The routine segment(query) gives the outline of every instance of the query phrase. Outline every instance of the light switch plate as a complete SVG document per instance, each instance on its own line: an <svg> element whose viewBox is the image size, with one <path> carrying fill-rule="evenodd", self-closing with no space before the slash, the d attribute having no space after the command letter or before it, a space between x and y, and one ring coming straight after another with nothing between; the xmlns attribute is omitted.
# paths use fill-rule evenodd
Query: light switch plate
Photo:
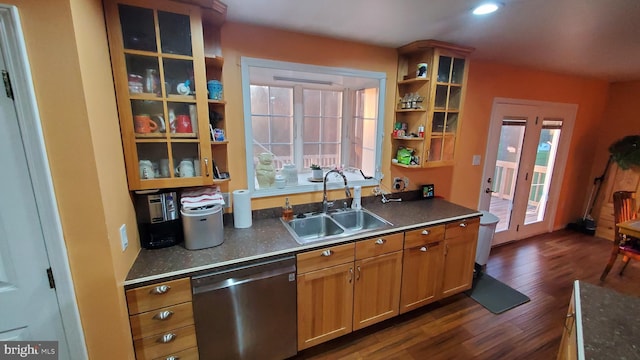
<svg viewBox="0 0 640 360"><path fill-rule="evenodd" d="M472 160L472 165L476 166L480 165L481 159L481 155L473 155Z"/></svg>
<svg viewBox="0 0 640 360"><path fill-rule="evenodd" d="M122 251L124 251L127 249L128 245L128 238L126 228L126 224L122 224L120 228L120 236Z"/></svg>

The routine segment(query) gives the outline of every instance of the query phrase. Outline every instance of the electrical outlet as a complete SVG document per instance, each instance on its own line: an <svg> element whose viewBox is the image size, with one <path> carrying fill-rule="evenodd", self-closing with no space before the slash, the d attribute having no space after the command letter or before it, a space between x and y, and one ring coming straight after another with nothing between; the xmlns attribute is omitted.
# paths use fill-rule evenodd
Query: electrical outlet
<svg viewBox="0 0 640 360"><path fill-rule="evenodd" d="M481 160L481 156L479 155L473 155L472 160L472 164L473 166L477 166L480 165Z"/></svg>
<svg viewBox="0 0 640 360"><path fill-rule="evenodd" d="M406 189L409 185L409 178L407 177L403 177L404 185L404 186Z"/></svg>
<svg viewBox="0 0 640 360"><path fill-rule="evenodd" d="M230 207L230 193L226 192L223 192L222 194L225 204L223 208L225 208L225 209Z"/></svg>
<svg viewBox="0 0 640 360"><path fill-rule="evenodd" d="M120 228L120 236L122 251L124 251L127 249L128 245L128 238L126 228L126 224L122 224Z"/></svg>

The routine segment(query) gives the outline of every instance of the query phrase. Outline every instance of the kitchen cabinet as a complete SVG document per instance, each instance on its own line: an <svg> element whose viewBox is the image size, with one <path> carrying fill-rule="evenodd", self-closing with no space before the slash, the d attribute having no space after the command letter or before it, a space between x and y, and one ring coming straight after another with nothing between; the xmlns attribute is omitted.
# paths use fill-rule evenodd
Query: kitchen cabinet
<svg viewBox="0 0 640 360"><path fill-rule="evenodd" d="M557 357L558 360L573 360L578 358L577 353L577 336L576 338L577 329L575 305L575 292L572 293L564 325L564 327L559 350Z"/></svg>
<svg viewBox="0 0 640 360"><path fill-rule="evenodd" d="M456 144L459 135L468 69L467 56L474 49L432 40L420 40L398 48L399 57L397 78L396 103L394 132L391 138L394 156L400 148L408 150L413 156L396 157L392 165L409 168L421 168L453 165Z"/></svg>
<svg viewBox="0 0 640 360"><path fill-rule="evenodd" d="M403 233L399 233L380 237L376 237L356 242L355 280L354 289L353 329L354 331L398 315L399 307L402 266Z"/></svg>
<svg viewBox="0 0 640 360"><path fill-rule="evenodd" d="M207 94L207 79L215 73L213 69L217 66L221 73L222 62L210 53L207 58L209 62L205 62L203 31L215 33L218 25L210 22L203 25L203 14L212 12L193 5L162 0L151 2L140 0L110 0L105 2L106 19L127 175L130 190L183 187L224 183L227 179L216 179L216 165L226 167L226 143L213 143L209 123L212 105L224 117L224 101L210 105Z"/></svg>
<svg viewBox="0 0 640 360"><path fill-rule="evenodd" d="M407 312L435 301L439 298L444 254L444 241L445 225L439 225L408 231L405 234L403 268L400 307L400 313Z"/></svg>
<svg viewBox="0 0 640 360"><path fill-rule="evenodd" d="M129 312L129 317L137 360L163 358L198 359L197 345L193 315L190 278L180 279L132 289L125 291Z"/></svg>
<svg viewBox="0 0 640 360"><path fill-rule="evenodd" d="M462 220L446 224L445 229L444 252L444 258L441 297L447 297L472 288L473 271L475 260L475 254L480 222L479 217L467 220Z"/></svg>
<svg viewBox="0 0 640 360"><path fill-rule="evenodd" d="M402 265L402 255L403 233L382 236L359 241L355 244L341 245L298 254L298 346L300 350L310 347L392 317L398 314Z"/></svg>
<svg viewBox="0 0 640 360"><path fill-rule="evenodd" d="M352 332L353 281L354 277L353 265L355 245L351 243L307 252L297 255L297 272L298 349L301 350L343 335Z"/></svg>

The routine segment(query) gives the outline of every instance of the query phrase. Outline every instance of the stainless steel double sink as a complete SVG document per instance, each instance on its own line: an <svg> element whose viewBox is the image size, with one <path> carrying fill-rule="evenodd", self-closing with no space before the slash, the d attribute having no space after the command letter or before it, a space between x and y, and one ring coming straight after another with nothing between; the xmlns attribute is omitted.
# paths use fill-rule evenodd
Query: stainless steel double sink
<svg viewBox="0 0 640 360"><path fill-rule="evenodd" d="M391 223L371 212L364 209L346 209L342 210L334 210L325 214L325 213L310 214L303 217L297 217L289 221L282 220L283 224L299 244L303 245L312 242L332 239L344 237L369 231L392 225Z"/></svg>

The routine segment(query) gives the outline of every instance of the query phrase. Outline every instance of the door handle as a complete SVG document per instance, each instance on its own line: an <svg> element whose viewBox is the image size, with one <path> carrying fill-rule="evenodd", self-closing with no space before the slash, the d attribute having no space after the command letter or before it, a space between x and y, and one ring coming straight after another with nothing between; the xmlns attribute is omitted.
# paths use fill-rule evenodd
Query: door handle
<svg viewBox="0 0 640 360"><path fill-rule="evenodd" d="M161 321L169 319L174 313L171 311L162 311L153 316L154 321L155 320L161 320Z"/></svg>
<svg viewBox="0 0 640 360"><path fill-rule="evenodd" d="M151 291L150 289L150 294L157 295L161 295L166 293L172 288L168 285L161 285L154 287Z"/></svg>
<svg viewBox="0 0 640 360"><path fill-rule="evenodd" d="M206 177L209 177L210 174L209 169L209 163L208 158L204 158L205 170Z"/></svg>

